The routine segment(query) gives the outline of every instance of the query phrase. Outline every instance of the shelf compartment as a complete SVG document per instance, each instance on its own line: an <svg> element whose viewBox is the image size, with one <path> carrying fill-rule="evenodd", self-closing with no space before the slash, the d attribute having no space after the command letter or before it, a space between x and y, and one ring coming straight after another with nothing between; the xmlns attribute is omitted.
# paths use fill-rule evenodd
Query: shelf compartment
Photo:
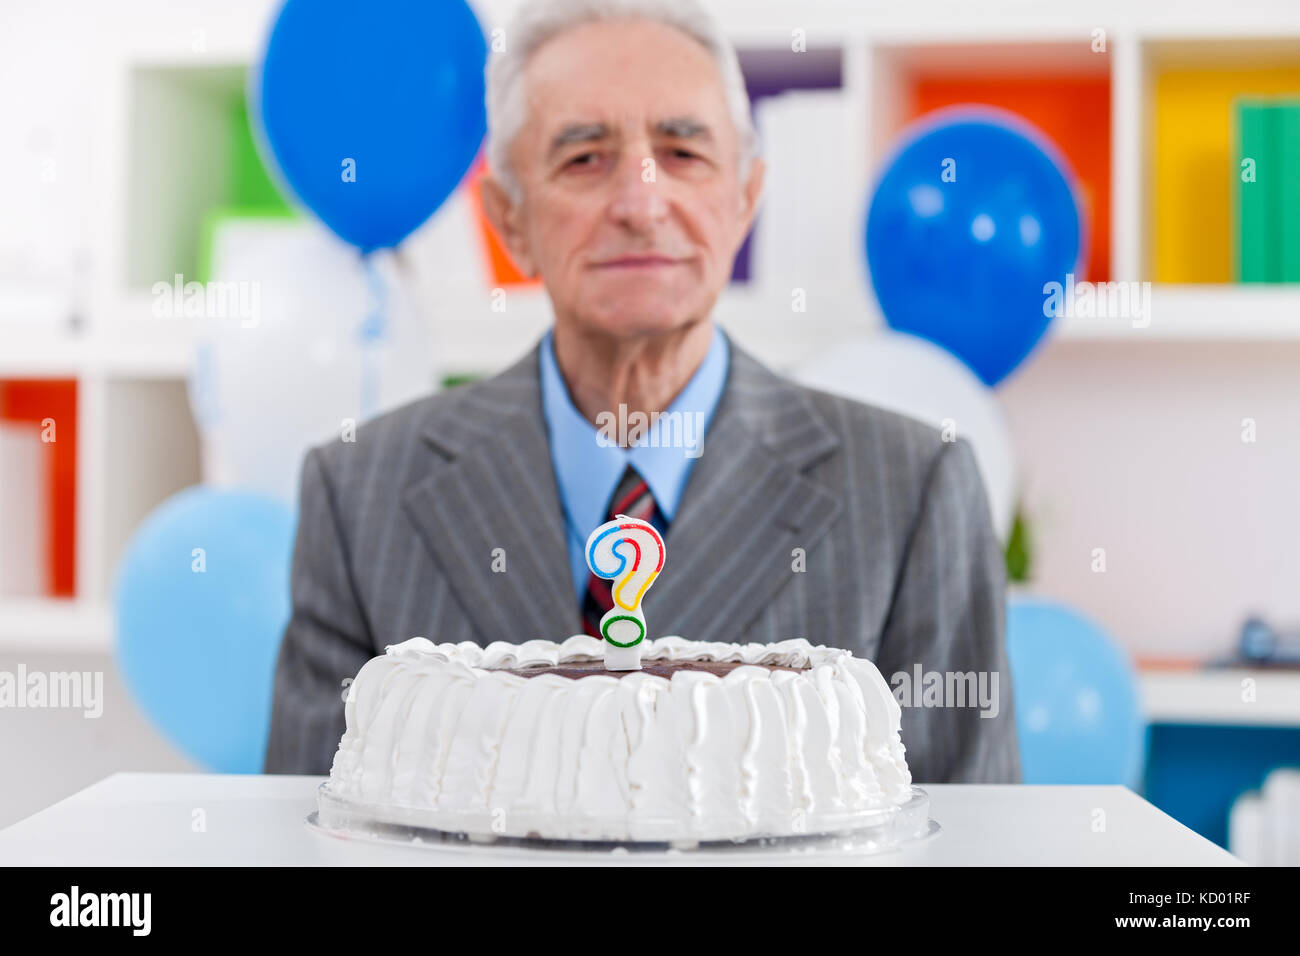
<svg viewBox="0 0 1300 956"><path fill-rule="evenodd" d="M1233 194L1236 183L1234 106L1239 98L1269 98L1300 94L1300 37L1236 37L1220 40L1167 38L1148 40L1143 47L1144 140L1146 204L1144 244L1148 259L1146 273L1157 282L1181 284L1233 282Z"/></svg>
<svg viewBox="0 0 1300 956"><path fill-rule="evenodd" d="M138 66L130 71L128 83L128 127L123 282L128 289L147 289L159 281L170 283L177 272L189 280L203 277L204 225L210 210L232 207L290 214L290 209L262 163L253 142L245 100L245 64L190 66Z"/></svg>
<svg viewBox="0 0 1300 956"><path fill-rule="evenodd" d="M1088 246L1085 251L1086 269L1080 280L1107 281L1111 275L1111 193L1112 93L1110 47L1094 53L1087 33L1082 40L1005 43L911 43L879 46L873 52L873 151L880 173L902 131L911 123L941 108L961 105L988 106L1012 112L1040 130L1061 150L1075 177Z"/></svg>

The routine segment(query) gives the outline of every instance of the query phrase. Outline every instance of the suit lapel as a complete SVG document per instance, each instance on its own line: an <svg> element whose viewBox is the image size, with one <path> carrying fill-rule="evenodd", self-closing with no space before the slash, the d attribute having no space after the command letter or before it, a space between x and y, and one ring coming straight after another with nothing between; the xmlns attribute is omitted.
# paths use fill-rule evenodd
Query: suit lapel
<svg viewBox="0 0 1300 956"><path fill-rule="evenodd" d="M810 550L825 533L842 506L834 496L802 474L802 470L835 449L839 442L797 385L778 377L732 342L728 382L666 539L668 558L659 580L647 595L647 616L653 635L674 634L697 640L736 642L792 577L793 549Z"/></svg>
<svg viewBox="0 0 1300 956"><path fill-rule="evenodd" d="M404 492L402 504L482 642L560 639L583 630L571 583L567 545L541 404L536 346L514 366L439 403L421 431L431 453L429 471ZM798 386L777 376L732 342L728 380L667 537L668 557L662 575L647 596L647 615L652 635L676 634L698 640L735 642L791 578L793 548L812 549L838 513L842 503L801 472L836 448L838 440ZM505 572L493 571L494 556L504 556Z"/></svg>
<svg viewBox="0 0 1300 956"><path fill-rule="evenodd" d="M558 640L582 631L580 612L575 602L557 490L540 402L536 347L510 369L478 385L467 387L461 396L441 407L423 427L422 437L435 453L432 472L405 490L402 503L483 644L502 639L514 643L539 638Z"/></svg>

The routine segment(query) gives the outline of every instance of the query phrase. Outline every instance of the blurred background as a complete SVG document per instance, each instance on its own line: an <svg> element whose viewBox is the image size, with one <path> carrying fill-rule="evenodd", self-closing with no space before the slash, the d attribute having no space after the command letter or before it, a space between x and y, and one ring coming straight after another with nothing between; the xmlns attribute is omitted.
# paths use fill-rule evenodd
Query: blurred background
<svg viewBox="0 0 1300 956"><path fill-rule="evenodd" d="M715 315L734 339L776 369L972 438L1009 569L1008 629L1027 782L1122 782L1203 835L1255 863L1300 863L1300 757L1300 8L1288 0L1168 4L1135 0L838 2L705 0L737 44L768 171L765 201ZM551 320L543 289L519 276L480 213L482 61L517 4L506 0L437 4L378 3L349 9L343 57L305 5L264 0L15 1L0 18L0 437L0 767L0 827L118 770L257 771L265 739L271 667L288 610L288 564L302 452L383 410L501 369L532 346ZM358 89L376 156L402 188L336 209L301 164L302 153L325 148L301 89L317 73L342 75ZM78 673L94 706L55 705L52 675ZM395 23L426 52L419 70L385 45Z"/></svg>

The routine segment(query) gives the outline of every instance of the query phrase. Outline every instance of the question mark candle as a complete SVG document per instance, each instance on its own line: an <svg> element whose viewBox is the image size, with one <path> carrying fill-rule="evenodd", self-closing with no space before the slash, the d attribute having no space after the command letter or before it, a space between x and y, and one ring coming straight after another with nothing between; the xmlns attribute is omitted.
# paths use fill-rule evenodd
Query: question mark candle
<svg viewBox="0 0 1300 956"><path fill-rule="evenodd" d="M588 567L596 576L613 581L611 588L613 606L601 618L600 631L605 643L605 665L608 670L623 671L640 669L641 646L646 634L646 624L641 602L662 569L666 553L662 537L654 527L646 521L620 514L593 531L587 541L585 550Z"/></svg>

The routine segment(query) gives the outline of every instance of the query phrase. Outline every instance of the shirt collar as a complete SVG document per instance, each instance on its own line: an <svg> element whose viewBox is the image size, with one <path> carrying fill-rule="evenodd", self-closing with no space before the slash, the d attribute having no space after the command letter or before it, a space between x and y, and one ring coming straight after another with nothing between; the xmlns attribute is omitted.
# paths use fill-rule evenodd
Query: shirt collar
<svg viewBox="0 0 1300 956"><path fill-rule="evenodd" d="M662 515L671 522L679 503L692 465L702 450L705 432L720 399L725 383L729 361L729 346L725 336L715 324L709 350L696 372L639 444L627 449L614 444L600 444L598 428L586 419L573 404L554 355L553 331L548 330L541 343L539 360L543 413L548 427L551 456L561 496L572 530L583 538L605 519L604 510L628 464L632 464L646 481Z"/></svg>

